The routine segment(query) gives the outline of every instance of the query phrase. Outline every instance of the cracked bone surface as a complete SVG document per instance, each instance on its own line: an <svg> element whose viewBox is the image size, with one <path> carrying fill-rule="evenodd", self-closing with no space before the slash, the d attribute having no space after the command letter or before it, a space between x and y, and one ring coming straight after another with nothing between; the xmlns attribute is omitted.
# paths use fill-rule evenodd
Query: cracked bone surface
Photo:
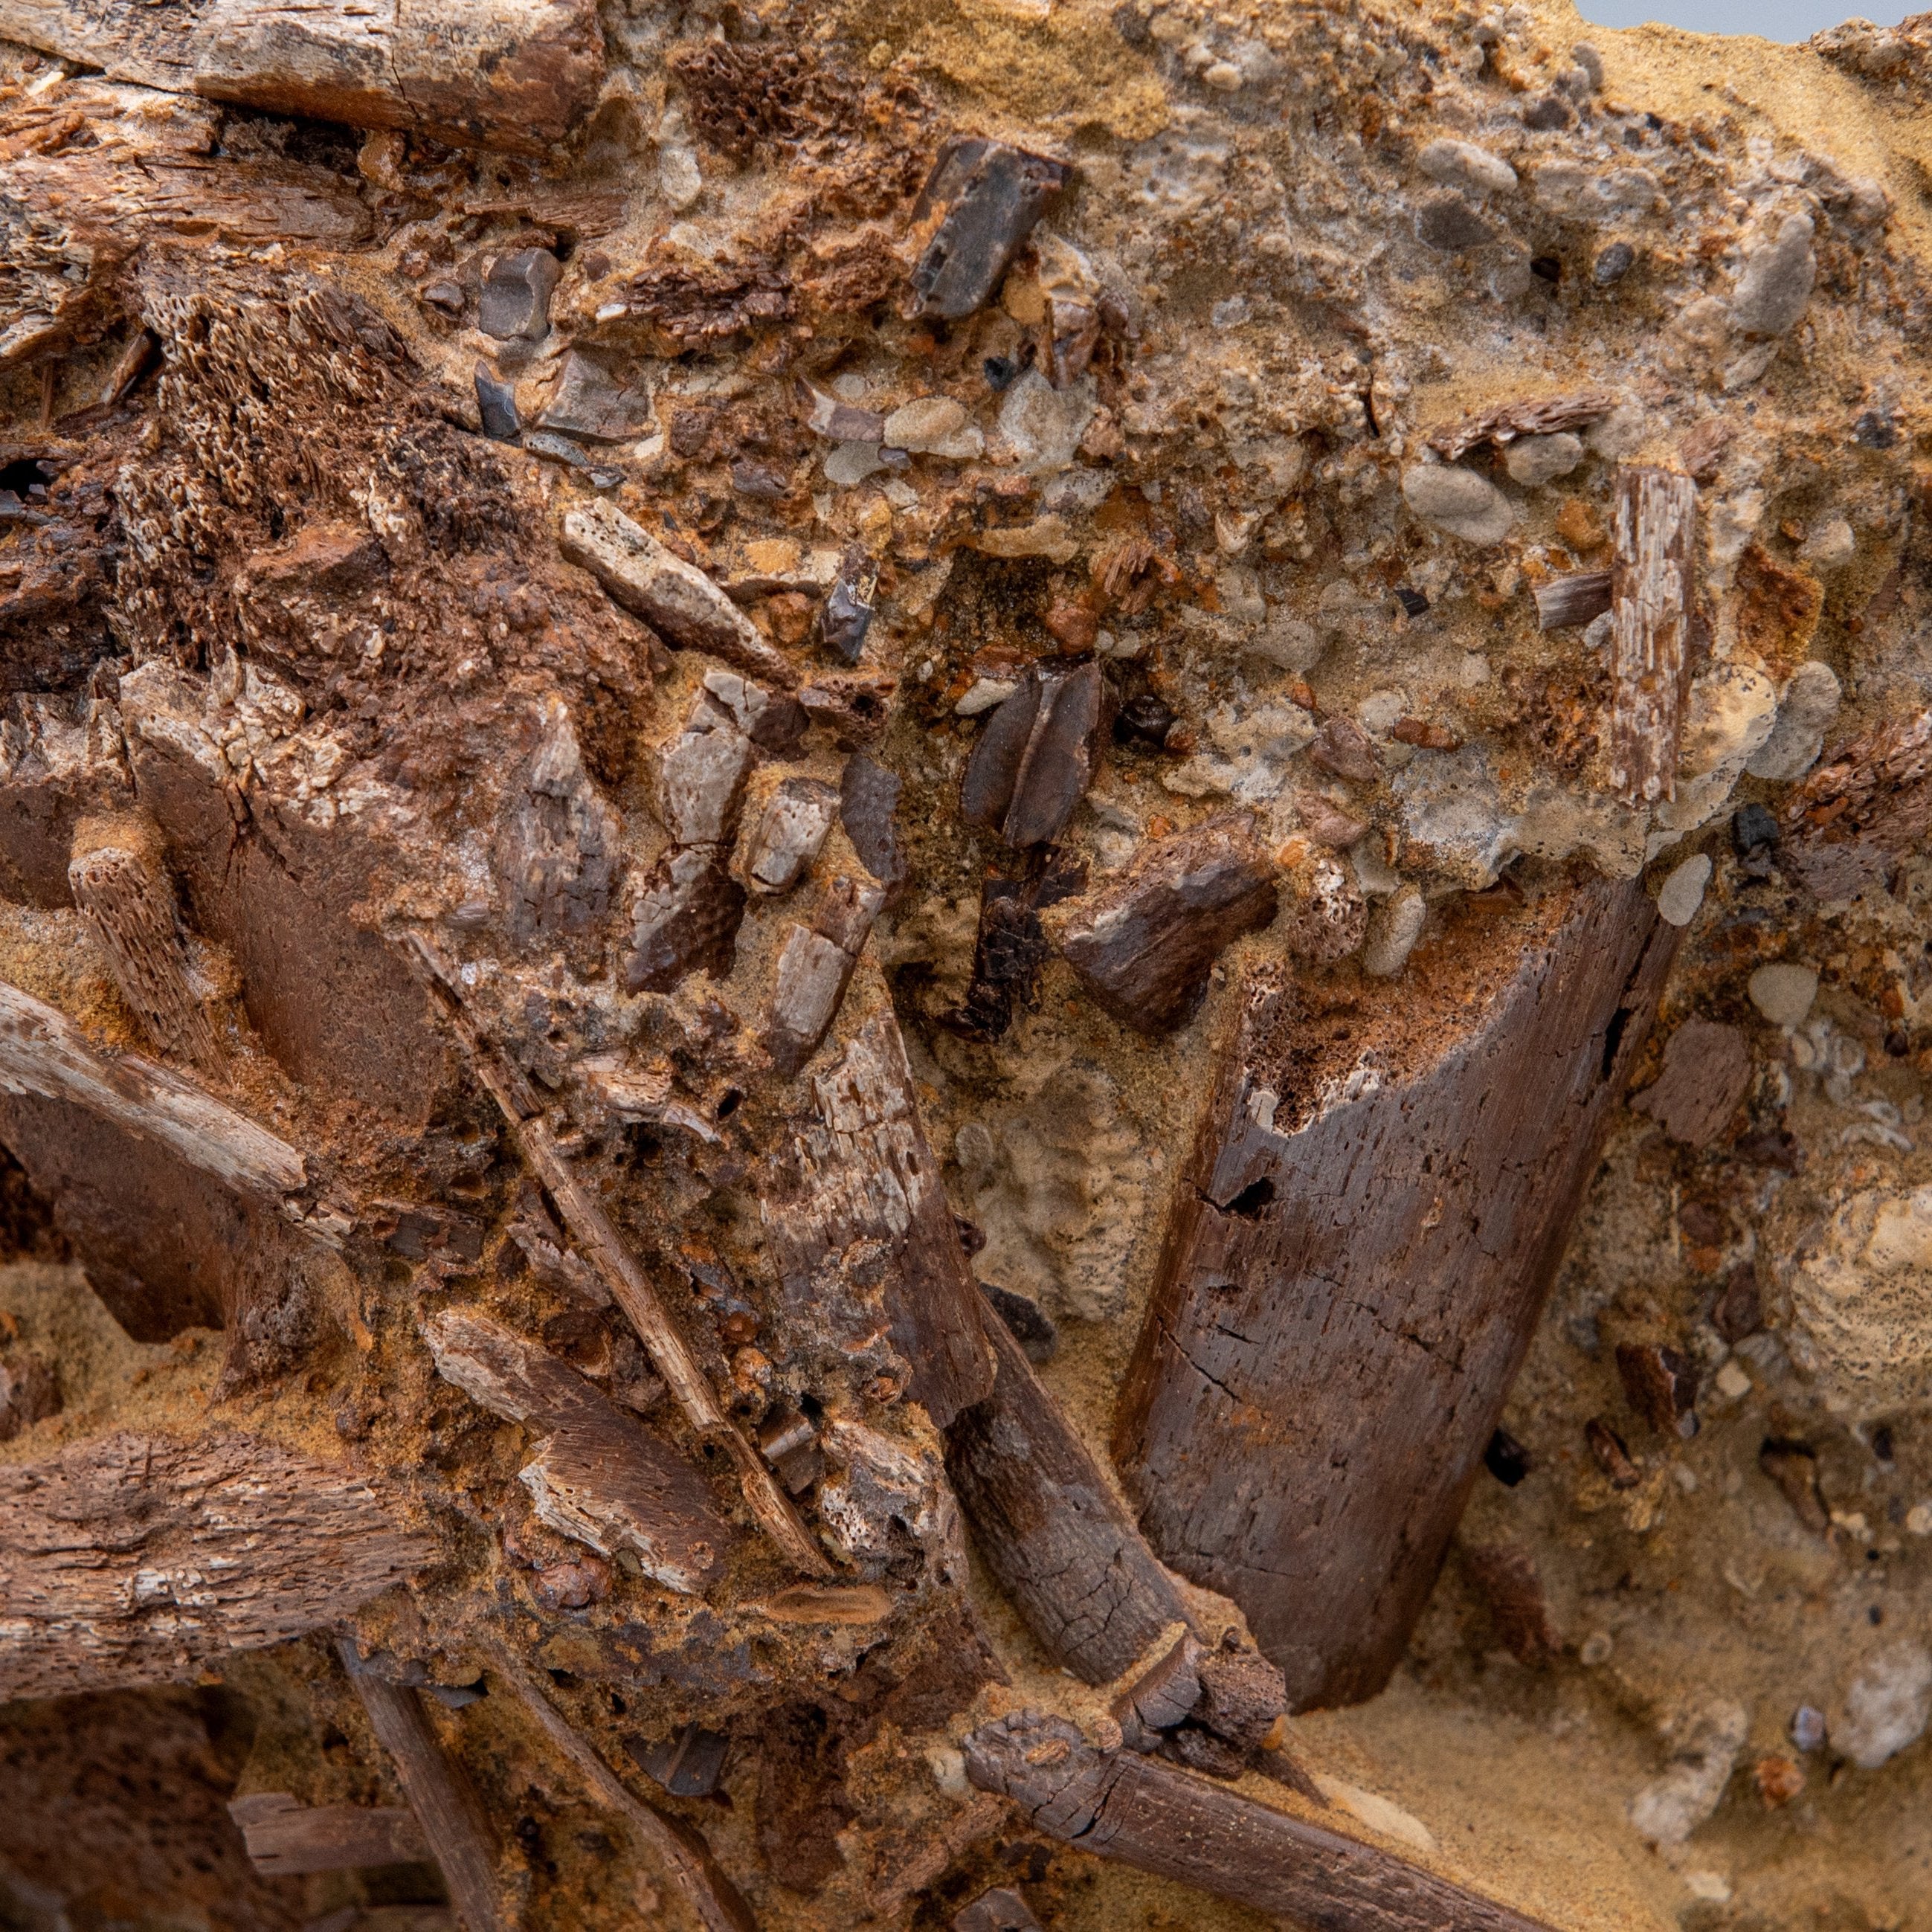
<svg viewBox="0 0 1932 1932"><path fill-rule="evenodd" d="M1930 17L1834 28L1804 46L1590 28L1558 2L693 0L0 0L0 1925L340 1932L663 1924L676 1932L1515 1928L1571 1932L1898 1932L1920 1922L1932 1777L1932 519Z"/></svg>

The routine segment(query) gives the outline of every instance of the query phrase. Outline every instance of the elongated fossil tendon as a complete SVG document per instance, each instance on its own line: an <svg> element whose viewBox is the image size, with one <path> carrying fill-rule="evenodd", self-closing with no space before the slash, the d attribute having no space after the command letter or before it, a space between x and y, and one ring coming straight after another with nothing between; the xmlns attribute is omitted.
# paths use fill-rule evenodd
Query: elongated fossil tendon
<svg viewBox="0 0 1932 1932"><path fill-rule="evenodd" d="M0 1L0 1924L226 1932L1229 1932L1277 1921L1338 1932L1900 1932L1924 1922L1932 1781L1932 420L1927 391L1932 15L1787 45L1590 28L1562 0L939 0Z"/></svg>

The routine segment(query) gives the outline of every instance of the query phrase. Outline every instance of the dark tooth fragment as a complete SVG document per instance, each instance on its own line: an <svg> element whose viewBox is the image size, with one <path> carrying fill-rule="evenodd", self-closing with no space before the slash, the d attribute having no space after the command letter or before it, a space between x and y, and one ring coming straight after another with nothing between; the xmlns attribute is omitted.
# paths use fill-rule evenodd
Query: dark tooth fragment
<svg viewBox="0 0 1932 1932"><path fill-rule="evenodd" d="M1507 1487L1513 1488L1520 1484L1534 1466L1529 1449L1507 1431L1498 1427L1493 1434L1484 1452L1484 1462L1490 1473Z"/></svg>
<svg viewBox="0 0 1932 1932"><path fill-rule="evenodd" d="M500 256L492 264L482 287L478 322L482 332L502 340L514 338L531 343L542 341L550 332L549 304L562 270L556 256L546 249L527 249Z"/></svg>
<svg viewBox="0 0 1932 1932"><path fill-rule="evenodd" d="M496 441L515 442L521 432L512 386L498 381L480 361L475 369L474 382L484 435Z"/></svg>
<svg viewBox="0 0 1932 1932"><path fill-rule="evenodd" d="M776 466L741 460L733 463L730 471L732 488L736 493L760 500L776 500L785 497L791 487L789 475Z"/></svg>
<svg viewBox="0 0 1932 1932"><path fill-rule="evenodd" d="M914 229L930 236L911 275L914 314L957 320L972 314L992 298L1016 252L1040 218L1050 196L1067 184L1072 171L1067 164L994 140L970 137L952 140L941 150L914 210Z"/></svg>
<svg viewBox="0 0 1932 1932"><path fill-rule="evenodd" d="M667 854L634 903L632 944L623 961L623 982L628 991L670 992L693 970L703 968L718 980L729 974L735 958L735 942L746 904L746 893L723 869L712 849L693 846Z"/></svg>
<svg viewBox="0 0 1932 1932"><path fill-rule="evenodd" d="M819 635L823 646L848 664L856 664L873 616L878 571L866 552L856 546L845 552L837 576L820 615Z"/></svg>
<svg viewBox="0 0 1932 1932"><path fill-rule="evenodd" d="M1411 617L1420 616L1430 608L1429 598L1420 592L1409 586L1397 586L1394 594L1406 614Z"/></svg>
<svg viewBox="0 0 1932 1932"><path fill-rule="evenodd" d="M1052 936L1092 998L1115 1018L1146 1033L1166 1030L1183 1022L1196 1002L1214 960L1234 940L1273 922L1278 905L1273 866L1252 839L1250 821L1244 814L1225 814L1180 836L1143 846L1121 878L1100 893L1048 922Z"/></svg>
<svg viewBox="0 0 1932 1932"><path fill-rule="evenodd" d="M1534 593L1540 630L1545 631L1586 626L1612 608L1612 572L1605 571L1574 573L1554 579L1538 588Z"/></svg>
<svg viewBox="0 0 1932 1932"><path fill-rule="evenodd" d="M1091 662L1074 670L1032 667L1021 688L996 709L968 763L961 791L962 814L968 820L996 830L1008 844L1018 849L1051 843L1060 835L1090 778L1102 698L1102 682L1098 664Z"/></svg>
<svg viewBox="0 0 1932 1932"><path fill-rule="evenodd" d="M1451 192L1434 198L1424 203L1417 220L1417 235L1427 246L1446 252L1460 252L1480 246L1493 239L1493 231L1476 215L1460 196Z"/></svg>
<svg viewBox="0 0 1932 1932"><path fill-rule="evenodd" d="M728 1738L692 1722L669 1738L652 1744L636 1738L626 1739L626 1748L638 1766L671 1795L682 1797L706 1797L717 1789L728 1747Z"/></svg>
<svg viewBox="0 0 1932 1932"><path fill-rule="evenodd" d="M896 830L896 812L903 782L897 775L862 753L849 758L841 779L840 819L854 852L872 876L890 890L903 884L908 875L907 862Z"/></svg>
<svg viewBox="0 0 1932 1932"><path fill-rule="evenodd" d="M1740 858L1745 858L1779 843L1780 832L1776 818L1763 805L1753 802L1741 807L1732 816L1730 828L1733 849Z"/></svg>
<svg viewBox="0 0 1932 1932"><path fill-rule="evenodd" d="M1010 1888L1001 1886L989 1889L955 1916L952 1922L952 1932L1042 1932L1039 1922L1020 1894Z"/></svg>
<svg viewBox="0 0 1932 1932"><path fill-rule="evenodd" d="M1825 1534L1830 1528L1830 1513L1820 1486L1815 1451L1808 1442L1786 1436L1767 1436L1761 1444L1758 1460L1762 1471L1782 1491L1802 1525L1815 1533Z"/></svg>
<svg viewBox="0 0 1932 1932"><path fill-rule="evenodd" d="M1116 742L1124 745L1137 743L1158 748L1165 742L1176 721L1174 712L1163 700L1150 693L1143 693L1124 702L1115 717L1112 734Z"/></svg>
<svg viewBox="0 0 1932 1932"><path fill-rule="evenodd" d="M1039 1366L1051 1360L1058 1348L1057 1327L1033 1300L996 1285L981 1283L982 1292L1032 1363Z"/></svg>
<svg viewBox="0 0 1932 1932"><path fill-rule="evenodd" d="M1877 450L1886 450L1893 448L1898 441L1897 429L1888 416L1882 411L1873 410L1866 412L1858 418L1853 429L1853 441L1862 447Z"/></svg>

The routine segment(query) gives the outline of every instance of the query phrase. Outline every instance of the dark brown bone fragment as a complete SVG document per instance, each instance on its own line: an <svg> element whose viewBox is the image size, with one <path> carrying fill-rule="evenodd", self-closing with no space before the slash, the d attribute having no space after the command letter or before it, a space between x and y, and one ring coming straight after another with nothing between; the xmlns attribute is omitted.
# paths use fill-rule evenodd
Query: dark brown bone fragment
<svg viewBox="0 0 1932 1932"><path fill-rule="evenodd" d="M1696 1148L1709 1144L1729 1124L1751 1084L1754 1069L1746 1036L1740 1028L1694 1016L1679 1024L1666 1043L1660 1077L1632 1099L1631 1110L1655 1120L1672 1139Z"/></svg>
<svg viewBox="0 0 1932 1932"><path fill-rule="evenodd" d="M381 1745L388 1755L466 1932L508 1932L509 1922L499 1909L494 1870L496 1859L490 1828L478 1798L464 1772L444 1752L417 1690L382 1678L362 1658L353 1638L345 1636L338 1642L338 1652Z"/></svg>
<svg viewBox="0 0 1932 1932"><path fill-rule="evenodd" d="M1604 571L1576 573L1558 578L1538 587L1534 593L1540 630L1545 632L1586 626L1611 609L1612 599L1612 572Z"/></svg>
<svg viewBox="0 0 1932 1932"><path fill-rule="evenodd" d="M376 1496L356 1477L248 1435L214 1435L195 1443L124 1432L0 1469L0 1618L8 1633L0 1655L0 1697L59 1696L81 1689L180 1680L230 1650L273 1645L336 1622L430 1560L430 1545L393 1524Z"/></svg>
<svg viewBox="0 0 1932 1932"><path fill-rule="evenodd" d="M264 0L221 0L196 9L156 11L138 1L0 0L0 36L105 71L110 80L358 127L417 129L447 142L532 154L548 153L594 99L604 69L602 38L591 0L315 0L298 8Z"/></svg>
<svg viewBox="0 0 1932 1932"><path fill-rule="evenodd" d="M518 1478L530 1492L539 1520L608 1556L631 1550L647 1574L676 1591L696 1592L739 1538L716 1510L703 1478L684 1458L568 1364L484 1316L449 1309L430 1318L423 1329L440 1373L495 1414L525 1423L545 1438Z"/></svg>
<svg viewBox="0 0 1932 1932"><path fill-rule="evenodd" d="M269 1876L352 1869L422 1860L430 1856L428 1846L414 1814L405 1808L343 1804L307 1807L286 1792L260 1792L230 1801L228 1810L243 1832L250 1859L258 1872Z"/></svg>
<svg viewBox="0 0 1932 1932"><path fill-rule="evenodd" d="M908 1390L942 1428L993 1388L992 1373L980 1308L919 1114L898 1022L888 1010L868 1018L836 1061L812 1079L816 1118L794 1131L783 1169L760 1195L764 1222L784 1298L800 1317L855 1347L884 1315L890 1346L911 1370ZM844 1258L856 1248L867 1253L864 1284L848 1278Z"/></svg>
<svg viewBox="0 0 1932 1932"><path fill-rule="evenodd" d="M901 778L861 752L849 758L841 779L840 820L856 855L874 878L890 891L903 884L908 876L908 866L897 831L894 814L902 786Z"/></svg>
<svg viewBox="0 0 1932 1932"><path fill-rule="evenodd" d="M1077 669L1031 667L1022 685L996 709L969 758L962 783L962 813L968 822L988 826L1016 849L1051 843L1059 837L1090 779L1102 709L1102 685L1098 664L1090 662Z"/></svg>
<svg viewBox="0 0 1932 1932"><path fill-rule="evenodd" d="M1046 918L1046 928L1092 998L1120 1022L1150 1034L1169 1030L1190 1016L1216 958L1236 940L1273 922L1278 904L1273 865L1252 839L1251 822L1244 814L1217 816L1184 834L1142 846L1121 877L1091 898L1071 902Z"/></svg>
<svg viewBox="0 0 1932 1932"><path fill-rule="evenodd" d="M993 140L967 137L951 141L941 150L913 212L915 230L928 237L911 275L914 313L957 320L975 313L992 298L1018 248L1030 232L1052 196L1066 186L1073 172L1067 164Z"/></svg>
<svg viewBox="0 0 1932 1932"><path fill-rule="evenodd" d="M1698 1424L1694 1409L1699 1379L1695 1366L1676 1348L1653 1343L1625 1342L1618 1344L1615 1354L1619 1377L1630 1404L1660 1433L1688 1438L1697 1433Z"/></svg>
<svg viewBox="0 0 1932 1932"><path fill-rule="evenodd" d="M1610 776L1612 787L1632 805L1673 799L1690 652L1697 494L1690 478L1678 472L1640 466L1622 469L1618 476L1610 666L1614 687L1611 716Z"/></svg>
<svg viewBox="0 0 1932 1932"><path fill-rule="evenodd" d="M1368 988L1328 1022L1332 1054L1318 1086L1305 1070L1318 1050L1293 994L1275 975L1258 974L1246 990L1194 1156L1181 1178L1163 1262L1118 1414L1115 1452L1153 1546L1182 1571L1240 1603L1262 1651L1284 1669L1292 1708L1366 1697L1387 1680L1428 1594L1541 1308L1598 1144L1677 944L1636 886L1593 884L1557 890L1508 928L1472 925L1445 936L1388 991Z"/></svg>
<svg viewBox="0 0 1932 1932"><path fill-rule="evenodd" d="M1087 884L1084 863L1054 862L1050 855L1048 862L1018 878L997 871L982 879L972 975L962 1006L938 1016L939 1023L966 1037L991 1042L1002 1038L1012 1023L1016 1006L1031 1004L1041 970L1052 954L1040 917L1040 911L1082 891Z"/></svg>
<svg viewBox="0 0 1932 1932"><path fill-rule="evenodd" d="M1321 1932L1548 1932L1547 1927L1381 1850L1262 1805L1154 1759L1096 1749L1066 1719L1025 1711L980 1727L964 1742L968 1776L976 1786L1011 1798L1030 1826L1094 1853L1184 1882Z"/></svg>
<svg viewBox="0 0 1932 1932"><path fill-rule="evenodd" d="M697 1830L632 1794L599 1754L559 1713L536 1678L503 1646L493 1647L494 1666L515 1691L554 1747L580 1772L599 1804L623 1819L659 1860L670 1881L707 1932L757 1932L756 1922L746 1903Z"/></svg>
<svg viewBox="0 0 1932 1932"><path fill-rule="evenodd" d="M957 1418L946 1433L946 1467L987 1566L1048 1654L1090 1684L1108 1682L1132 1666L1168 1625L1190 1622L1176 1586L1150 1552L1103 1473L1002 1322L992 1317L983 1324L997 1361L997 1377L990 1396Z"/></svg>

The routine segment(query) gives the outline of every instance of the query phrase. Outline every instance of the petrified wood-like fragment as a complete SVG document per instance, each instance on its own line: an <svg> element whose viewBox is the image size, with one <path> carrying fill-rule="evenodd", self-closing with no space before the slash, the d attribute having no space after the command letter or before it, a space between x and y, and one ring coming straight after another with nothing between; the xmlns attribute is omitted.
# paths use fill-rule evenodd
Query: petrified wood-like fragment
<svg viewBox="0 0 1932 1932"><path fill-rule="evenodd" d="M1611 783L1630 803L1645 805L1673 798L1690 654L1696 506L1696 485L1682 472L1637 466L1618 472L1609 665L1614 686L1610 729Z"/></svg>
<svg viewBox="0 0 1932 1932"><path fill-rule="evenodd" d="M1100 1468L1004 1324L994 1317L983 1324L997 1362L996 1378L989 1396L958 1417L946 1432L946 1467L986 1564L1048 1655L1090 1684L1107 1683L1131 1666L1168 1625L1190 1621L1176 1586L1152 1554Z"/></svg>
<svg viewBox="0 0 1932 1932"><path fill-rule="evenodd" d="M1329 1932L1548 1932L1547 1927L1381 1850L1260 1804L1154 1759L1094 1748L1067 1720L1029 1710L980 1727L964 1744L968 1776L976 1786L1011 1798L1031 1826L1085 1850L1240 1902L1259 1912Z"/></svg>
<svg viewBox="0 0 1932 1932"><path fill-rule="evenodd" d="M500 1907L495 1875L496 1851L484 1810L463 1769L446 1754L417 1690L384 1678L362 1659L353 1638L344 1636L338 1642L338 1653L382 1747L388 1754L430 1852L442 1874L465 1932L508 1932L508 1922Z"/></svg>
<svg viewBox="0 0 1932 1932"><path fill-rule="evenodd" d="M826 1328L834 1339L859 1346L884 1318L888 1340L910 1372L907 1391L944 1427L992 1388L992 1370L977 1296L966 1268L934 1156L924 1136L897 1021L886 1010L868 1018L835 1063L812 1080L817 1118L794 1131L782 1171L760 1196L764 1221L786 1300L800 1319ZM847 1256L863 1265L856 1279Z"/></svg>
<svg viewBox="0 0 1932 1932"><path fill-rule="evenodd" d="M440 1374L496 1415L525 1423L545 1438L518 1478L531 1494L540 1521L608 1556L629 1550L646 1574L676 1591L695 1593L738 1539L715 1508L704 1478L682 1456L568 1364L484 1316L452 1309L429 1318L423 1330Z"/></svg>
<svg viewBox="0 0 1932 1932"><path fill-rule="evenodd" d="M397 1526L370 1487L358 1478L249 1435L214 1435L196 1443L124 1432L64 1448L47 1460L0 1468L0 1615L9 1635L0 1660L0 1697L59 1695L82 1688L184 1679L226 1651L274 1644L338 1620L430 1559L430 1544Z"/></svg>
<svg viewBox="0 0 1932 1932"><path fill-rule="evenodd" d="M972 314L992 298L1018 248L1031 232L1050 198L1070 180L1072 170L1066 164L992 140L968 137L951 141L941 150L913 212L915 230L927 237L911 276L914 312L956 320Z"/></svg>
<svg viewBox="0 0 1932 1932"><path fill-rule="evenodd" d="M290 1201L308 1185L306 1166L299 1153L186 1078L134 1055L110 1056L99 1051L62 1012L14 987L0 982L0 1076L8 1091L70 1104L131 1133L158 1143L188 1164L232 1188L299 1216L304 1210Z"/></svg>
<svg viewBox="0 0 1932 1932"><path fill-rule="evenodd" d="M839 794L822 782L805 777L784 779L772 794L753 836L746 874L754 891L778 896L790 890L816 859L838 813Z"/></svg>
<svg viewBox="0 0 1932 1932"><path fill-rule="evenodd" d="M1534 592L1540 630L1545 632L1586 626L1612 609L1613 572L1604 571L1572 573L1539 586Z"/></svg>
<svg viewBox="0 0 1932 1932"><path fill-rule="evenodd" d="M1271 922L1278 904L1273 865L1252 839L1251 823L1244 815L1228 814L1212 819L1186 833L1143 846L1121 877L1093 898L1072 902L1047 916L1046 928L1087 989L1103 1008L1120 1022L1150 1034L1169 1030L1190 1016L1216 958L1238 939Z"/></svg>
<svg viewBox="0 0 1932 1932"><path fill-rule="evenodd" d="M1066 1720L1028 1710L981 1726L966 1739L966 1774L979 1788L1013 1800L1029 1825L1106 1858L1114 1858L1322 1932L1548 1932L1546 1926L1388 1852L1206 1784L1156 1759L1097 1750Z"/></svg>
<svg viewBox="0 0 1932 1932"><path fill-rule="evenodd" d="M1922 842L1932 828L1932 710L1892 722L1834 747L1784 806L1779 814L1786 830L1782 860L1810 890L1826 900L1848 898L1882 881L1898 857Z"/></svg>
<svg viewBox="0 0 1932 1932"><path fill-rule="evenodd" d="M968 761L962 784L962 812L967 822L988 826L1016 849L1052 843L1059 837L1090 778L1101 716L1103 686L1098 664L1090 662L1076 669L1034 666L1016 690L996 709Z"/></svg>
<svg viewBox="0 0 1932 1932"><path fill-rule="evenodd" d="M794 1073L812 1057L835 1019L884 895L882 887L871 883L862 884L842 877L832 881L810 926L792 924L778 958L764 1036L765 1047L781 1072Z"/></svg>
<svg viewBox="0 0 1932 1932"><path fill-rule="evenodd" d="M543 705L535 751L503 830L497 860L505 889L506 920L512 936L520 943L563 939L592 931L608 911L620 862L620 822L584 770L580 742L566 706L553 695Z"/></svg>
<svg viewBox="0 0 1932 1932"><path fill-rule="evenodd" d="M421 1860L430 1856L428 1846L414 1813L403 1807L342 1804L308 1807L286 1792L259 1792L230 1801L229 1812L243 1832L250 1859L259 1873L270 1876L358 1868Z"/></svg>
<svg viewBox="0 0 1932 1932"><path fill-rule="evenodd" d="M590 572L616 603L646 620L672 646L701 650L718 658L746 674L790 692L800 681L794 668L704 572L675 555L632 520L609 504L598 500L571 510L562 522L562 548L565 557Z"/></svg>
<svg viewBox="0 0 1932 1932"><path fill-rule="evenodd" d="M263 0L218 0L158 17L136 0L0 1L0 35L104 71L114 80L358 127L416 129L446 141L535 154L548 152L594 99L604 68L602 38L591 0L314 0L296 8Z"/></svg>
<svg viewBox="0 0 1932 1932"><path fill-rule="evenodd" d="M78 826L68 875L74 898L103 946L121 993L158 1047L180 1055L205 1073L219 1078L225 1070L225 1058L203 1007L182 931L173 890L153 830L139 820L92 820Z"/></svg>
<svg viewBox="0 0 1932 1932"><path fill-rule="evenodd" d="M1352 1701L1381 1688L1421 1609L1538 1318L1604 1125L1649 1021L1677 939L1634 884L1559 887L1508 928L1472 922L1413 962L1400 989L1371 990L1318 1022L1277 976L1258 974L1246 990L1196 1150L1178 1187L1161 1270L1117 1417L1116 1454L1154 1546L1178 1569L1239 1602L1263 1651L1283 1668L1293 1708Z"/></svg>
<svg viewBox="0 0 1932 1932"><path fill-rule="evenodd" d="M1616 408L1618 399L1612 392L1587 390L1574 396L1509 401L1486 408L1430 436L1429 443L1452 464L1484 440L1504 446L1521 436L1550 434L1576 428L1598 420Z"/></svg>

